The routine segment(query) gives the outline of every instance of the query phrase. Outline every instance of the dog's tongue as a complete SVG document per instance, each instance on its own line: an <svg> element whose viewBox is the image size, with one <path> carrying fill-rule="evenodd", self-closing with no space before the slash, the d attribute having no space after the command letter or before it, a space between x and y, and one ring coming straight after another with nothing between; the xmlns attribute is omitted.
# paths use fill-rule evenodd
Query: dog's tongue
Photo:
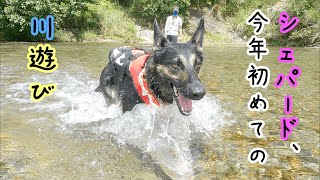
<svg viewBox="0 0 320 180"><path fill-rule="evenodd" d="M186 112L191 112L192 110L192 100L185 97L181 94L179 92L178 101L179 99L179 104L183 111Z"/></svg>

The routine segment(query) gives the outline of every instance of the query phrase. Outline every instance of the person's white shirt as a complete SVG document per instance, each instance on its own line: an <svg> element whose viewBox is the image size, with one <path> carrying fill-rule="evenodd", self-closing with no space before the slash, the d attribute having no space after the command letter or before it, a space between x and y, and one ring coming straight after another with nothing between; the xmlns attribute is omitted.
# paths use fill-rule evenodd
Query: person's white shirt
<svg viewBox="0 0 320 180"><path fill-rule="evenodd" d="M183 27L182 26L182 20L179 16L175 16L171 15L172 16L168 16L167 21L166 19L165 32L166 37L167 35L178 36L179 34L179 28Z"/></svg>

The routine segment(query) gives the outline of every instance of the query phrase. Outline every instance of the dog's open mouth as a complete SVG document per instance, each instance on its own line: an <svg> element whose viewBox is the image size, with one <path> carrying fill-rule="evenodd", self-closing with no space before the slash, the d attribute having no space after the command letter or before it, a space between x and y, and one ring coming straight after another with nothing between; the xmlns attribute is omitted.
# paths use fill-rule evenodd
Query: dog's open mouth
<svg viewBox="0 0 320 180"><path fill-rule="evenodd" d="M173 96L178 106L179 110L182 114L187 116L191 114L192 108L192 100L184 96L178 91L176 87L171 84L172 86L172 87L174 94Z"/></svg>

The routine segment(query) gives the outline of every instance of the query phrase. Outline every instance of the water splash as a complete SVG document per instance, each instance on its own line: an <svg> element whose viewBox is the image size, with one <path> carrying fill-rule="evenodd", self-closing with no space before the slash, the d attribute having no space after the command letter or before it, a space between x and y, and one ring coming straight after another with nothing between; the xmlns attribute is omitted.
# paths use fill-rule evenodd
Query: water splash
<svg viewBox="0 0 320 180"><path fill-rule="evenodd" d="M42 112L46 111L53 115L63 124L86 124L97 121L101 121L99 129L93 128L98 133L106 132L112 133L120 144L129 144L139 148L143 152L149 153L156 162L166 169L171 176L178 178L190 178L193 174L193 169L192 165L193 159L189 148L192 137L196 133L199 137L210 136L211 132L219 129L226 123L224 118L228 114L222 110L220 105L214 97L207 95L201 100L193 102L193 110L191 116L184 116L180 113L176 104L166 105L159 107L148 106L145 104L137 104L132 111L122 114L119 104L107 106L102 94L94 91L98 84L97 80L90 77L83 72L79 71L73 73L65 72L55 73L49 76L31 76L32 81L47 82L56 82L58 86L58 90L50 97L38 103L31 102L29 95L27 83L19 83L11 85L9 88L12 93L6 97L23 104L19 110L23 111Z"/></svg>

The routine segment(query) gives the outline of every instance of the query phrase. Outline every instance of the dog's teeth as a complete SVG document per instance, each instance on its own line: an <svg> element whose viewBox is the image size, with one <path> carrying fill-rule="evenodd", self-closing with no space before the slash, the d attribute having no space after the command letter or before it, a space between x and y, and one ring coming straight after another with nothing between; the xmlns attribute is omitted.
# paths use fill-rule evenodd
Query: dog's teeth
<svg viewBox="0 0 320 180"><path fill-rule="evenodd" d="M178 96L178 92L175 86L173 86L174 93L177 97Z"/></svg>
<svg viewBox="0 0 320 180"><path fill-rule="evenodd" d="M115 96L115 92L113 91L111 91L112 98L116 97Z"/></svg>

